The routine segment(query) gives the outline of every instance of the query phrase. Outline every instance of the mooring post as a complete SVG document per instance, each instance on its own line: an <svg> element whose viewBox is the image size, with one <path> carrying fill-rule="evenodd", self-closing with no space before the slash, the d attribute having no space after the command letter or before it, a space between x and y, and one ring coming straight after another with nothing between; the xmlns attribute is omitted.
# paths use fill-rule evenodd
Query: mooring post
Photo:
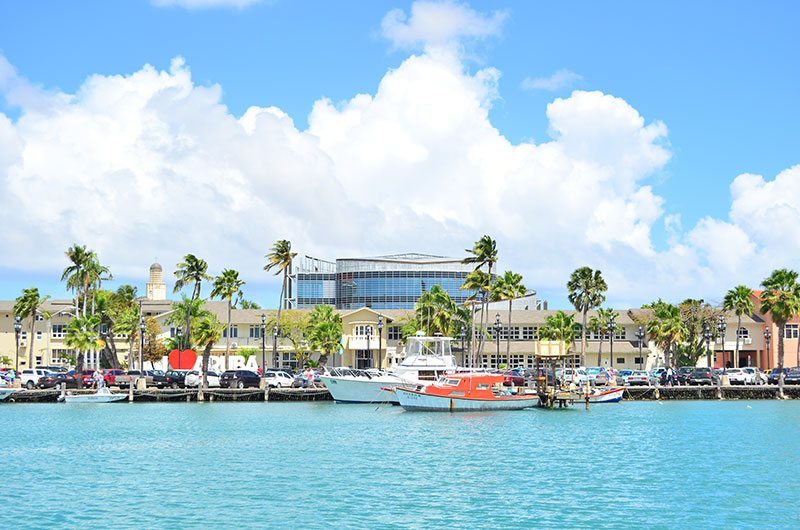
<svg viewBox="0 0 800 530"><path fill-rule="evenodd" d="M205 401L204 393L202 388L198 390L197 396L197 400L198 402L202 402Z"/></svg>
<svg viewBox="0 0 800 530"><path fill-rule="evenodd" d="M133 389L134 385L132 380L129 380L129 390L128 401L133 403L134 399L134 394Z"/></svg>
<svg viewBox="0 0 800 530"><path fill-rule="evenodd" d="M264 389L264 401L267 402L269 401L269 387L267 384Z"/></svg>

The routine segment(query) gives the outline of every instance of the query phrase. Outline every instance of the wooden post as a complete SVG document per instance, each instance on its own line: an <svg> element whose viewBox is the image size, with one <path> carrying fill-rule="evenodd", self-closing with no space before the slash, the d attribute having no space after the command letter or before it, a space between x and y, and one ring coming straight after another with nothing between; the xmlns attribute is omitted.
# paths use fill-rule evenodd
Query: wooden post
<svg viewBox="0 0 800 530"><path fill-rule="evenodd" d="M129 388L129 392L128 399L129 403L134 401L134 396L133 387L134 385L133 380L129 380L129 385L128 383Z"/></svg>
<svg viewBox="0 0 800 530"><path fill-rule="evenodd" d="M264 389L264 401L267 402L269 401L269 385L266 385Z"/></svg>
<svg viewBox="0 0 800 530"><path fill-rule="evenodd" d="M202 388L201 388L199 389L198 390L197 397L197 401L200 402L206 401L205 400L204 392Z"/></svg>

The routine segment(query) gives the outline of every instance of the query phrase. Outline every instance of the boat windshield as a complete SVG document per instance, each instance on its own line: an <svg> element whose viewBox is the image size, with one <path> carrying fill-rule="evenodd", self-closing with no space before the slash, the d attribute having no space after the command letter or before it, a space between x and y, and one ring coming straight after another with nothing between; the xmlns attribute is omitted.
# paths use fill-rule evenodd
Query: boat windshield
<svg viewBox="0 0 800 530"><path fill-rule="evenodd" d="M449 339L424 337L409 337L406 353L407 356L424 356L428 355L441 357L448 356L452 354L450 342Z"/></svg>
<svg viewBox="0 0 800 530"><path fill-rule="evenodd" d="M386 375L386 372L373 369L367 370L354 369L345 367L341 367L339 368L331 368L329 371L329 375L336 377L348 376L351 377L357 377L369 379Z"/></svg>

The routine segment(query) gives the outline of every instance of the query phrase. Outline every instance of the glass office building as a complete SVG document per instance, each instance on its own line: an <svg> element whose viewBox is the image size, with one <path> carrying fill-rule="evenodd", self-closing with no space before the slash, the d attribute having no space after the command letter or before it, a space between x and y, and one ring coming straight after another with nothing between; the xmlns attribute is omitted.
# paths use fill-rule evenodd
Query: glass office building
<svg viewBox="0 0 800 530"><path fill-rule="evenodd" d="M308 308L318 304L328 304L340 309L355 309L365 306L377 309L412 309L422 292L428 290L435 285L440 285L457 304L461 304L474 293L460 289L466 276L475 267L462 264L460 259L418 254L401 254L366 258L342 258L332 262L306 256L298 260L293 277L295 299L288 302L291 307Z"/></svg>

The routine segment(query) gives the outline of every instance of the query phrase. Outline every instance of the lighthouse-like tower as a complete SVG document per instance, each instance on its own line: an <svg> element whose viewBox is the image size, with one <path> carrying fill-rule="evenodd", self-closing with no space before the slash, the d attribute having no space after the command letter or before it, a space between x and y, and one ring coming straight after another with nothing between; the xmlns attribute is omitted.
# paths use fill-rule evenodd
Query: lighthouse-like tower
<svg viewBox="0 0 800 530"><path fill-rule="evenodd" d="M162 266L157 263L153 263L150 267L149 280L146 286L146 296L147 300L153 300L157 301L166 300L166 286L163 279L163 273Z"/></svg>

